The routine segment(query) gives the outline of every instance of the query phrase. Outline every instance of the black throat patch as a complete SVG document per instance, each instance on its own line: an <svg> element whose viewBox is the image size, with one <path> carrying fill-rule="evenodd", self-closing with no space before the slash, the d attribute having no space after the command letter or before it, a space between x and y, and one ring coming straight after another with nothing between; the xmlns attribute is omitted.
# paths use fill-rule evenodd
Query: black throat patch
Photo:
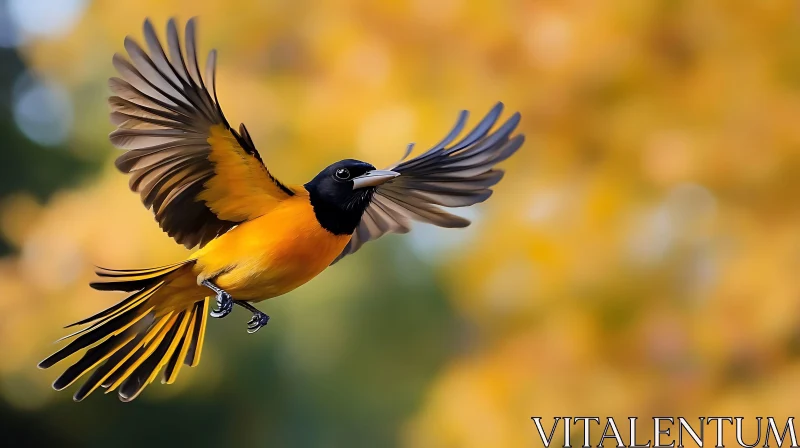
<svg viewBox="0 0 800 448"><path fill-rule="evenodd" d="M369 205L374 192L374 188L367 188L362 191L355 194L347 200L340 203L333 202L324 199L318 190L312 186L307 184L305 187L309 193L311 203L317 220L324 229L335 235L352 235L360 223L364 212Z"/></svg>

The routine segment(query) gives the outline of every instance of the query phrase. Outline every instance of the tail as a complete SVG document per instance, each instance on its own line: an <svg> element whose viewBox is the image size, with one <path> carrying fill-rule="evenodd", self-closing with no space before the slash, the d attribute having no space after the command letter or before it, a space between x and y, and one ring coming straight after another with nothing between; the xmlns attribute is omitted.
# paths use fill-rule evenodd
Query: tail
<svg viewBox="0 0 800 448"><path fill-rule="evenodd" d="M55 390L64 389L90 370L95 369L93 373L74 395L74 401L81 401L100 386L106 388L108 393L118 388L119 400L130 401L137 397L145 387L153 381L160 370L166 365L161 382L170 384L175 381L182 365L194 366L199 363L207 318L208 299L204 298L182 309L169 311L159 310L152 299L156 294L181 274L181 270L190 269L194 262L190 260L167 266L141 270L114 270L99 268L98 274L103 280L90 285L97 290L134 292L130 296L113 306L85 319L67 326L91 324L87 327L61 339L75 338L70 343L39 363L39 368L46 369L78 351L88 348L81 359L69 367L52 383Z"/></svg>

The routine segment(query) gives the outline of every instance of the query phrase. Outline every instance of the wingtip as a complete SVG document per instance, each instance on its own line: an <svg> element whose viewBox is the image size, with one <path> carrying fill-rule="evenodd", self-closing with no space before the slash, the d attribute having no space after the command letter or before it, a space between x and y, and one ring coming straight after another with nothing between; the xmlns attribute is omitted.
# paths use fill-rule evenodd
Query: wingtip
<svg viewBox="0 0 800 448"><path fill-rule="evenodd" d="M143 33L146 37L149 36L156 36L156 33L155 28L152 23L150 19L151 18L145 18L145 19L142 26Z"/></svg>
<svg viewBox="0 0 800 448"><path fill-rule="evenodd" d="M167 22L167 27L168 33L173 33L173 32L177 34L177 21L175 17L170 17Z"/></svg>
<svg viewBox="0 0 800 448"><path fill-rule="evenodd" d="M451 227L452 228L465 228L471 225L472 221L468 220L470 219L462 218L462 220L454 222Z"/></svg>
<svg viewBox="0 0 800 448"><path fill-rule="evenodd" d="M507 121L507 123L513 123L511 130L511 133L517 127L521 119L521 114L517 110Z"/></svg>
<svg viewBox="0 0 800 448"><path fill-rule="evenodd" d="M129 55L139 46L138 44L132 36L128 35L126 35L123 41L123 45Z"/></svg>
<svg viewBox="0 0 800 448"><path fill-rule="evenodd" d="M412 152L415 146L415 142L412 142L408 144L406 149L404 153L397 163L395 163L392 167L393 168L395 167L407 159Z"/></svg>
<svg viewBox="0 0 800 448"><path fill-rule="evenodd" d="M503 110L505 105L502 101L498 101L492 108L489 113L495 113L499 115Z"/></svg>
<svg viewBox="0 0 800 448"><path fill-rule="evenodd" d="M197 16L193 16L188 20L186 24L185 29L187 36L189 36L194 37L196 29Z"/></svg>

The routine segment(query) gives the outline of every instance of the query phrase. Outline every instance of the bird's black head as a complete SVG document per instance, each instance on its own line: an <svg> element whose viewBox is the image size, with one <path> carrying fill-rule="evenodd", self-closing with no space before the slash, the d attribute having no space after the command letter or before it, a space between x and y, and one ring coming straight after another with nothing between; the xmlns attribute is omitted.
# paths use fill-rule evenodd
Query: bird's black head
<svg viewBox="0 0 800 448"><path fill-rule="evenodd" d="M357 160L347 159L332 164L323 170L309 182L304 185L310 196L310 200L317 218L322 227L334 234L339 235L352 234L360 222L363 213L369 205L376 187L399 175L393 171L376 170L373 165Z"/></svg>

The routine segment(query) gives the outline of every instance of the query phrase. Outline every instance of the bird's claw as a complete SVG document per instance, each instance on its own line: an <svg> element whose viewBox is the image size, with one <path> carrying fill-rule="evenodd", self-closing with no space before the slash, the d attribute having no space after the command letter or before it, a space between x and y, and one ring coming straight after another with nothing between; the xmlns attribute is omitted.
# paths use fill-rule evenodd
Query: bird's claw
<svg viewBox="0 0 800 448"><path fill-rule="evenodd" d="M217 294L216 299L216 304L217 308L212 310L209 315L214 318L222 318L226 316L231 313L233 308L234 302L232 298L228 293L222 291Z"/></svg>
<svg viewBox="0 0 800 448"><path fill-rule="evenodd" d="M209 315L214 318L223 318L232 312L234 304L238 305L254 313L247 325L247 332L251 334L256 332L261 328L267 324L269 320L269 316L260 311L252 305L245 301L234 300L231 295L208 280L204 280L201 284L209 288L216 293L216 309L211 310Z"/></svg>
<svg viewBox="0 0 800 448"><path fill-rule="evenodd" d="M261 312L257 312L259 313L255 313L248 323L247 331L250 335L256 332L266 325L270 319L269 316Z"/></svg>

